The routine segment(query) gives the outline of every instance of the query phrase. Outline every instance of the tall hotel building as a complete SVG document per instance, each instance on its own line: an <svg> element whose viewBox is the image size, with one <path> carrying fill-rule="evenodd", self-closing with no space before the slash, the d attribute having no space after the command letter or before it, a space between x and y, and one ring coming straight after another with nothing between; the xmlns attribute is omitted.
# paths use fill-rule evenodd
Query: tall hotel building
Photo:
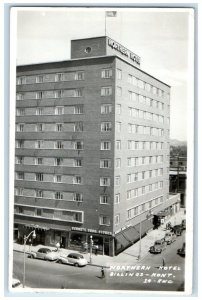
<svg viewBox="0 0 202 300"><path fill-rule="evenodd" d="M170 86L141 70L140 65L140 57L107 36L71 41L71 60L22 66L17 66L16 125L14 227L15 236L21 238L35 227L37 236L35 242L53 246L58 242L65 248L78 249L91 240L99 247L99 253L114 256L136 240L154 226L155 217L175 212L179 208L178 195L169 196L169 130L170 108Z"/></svg>

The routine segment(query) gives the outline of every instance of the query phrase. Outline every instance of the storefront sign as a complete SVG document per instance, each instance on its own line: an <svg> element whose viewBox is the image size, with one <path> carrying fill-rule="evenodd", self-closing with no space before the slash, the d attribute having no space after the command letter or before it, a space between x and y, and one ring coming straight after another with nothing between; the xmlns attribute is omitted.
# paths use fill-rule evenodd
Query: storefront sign
<svg viewBox="0 0 202 300"><path fill-rule="evenodd" d="M137 55L133 53L127 49L111 39L108 39L108 45L113 49L117 50L119 52L123 55L129 58L134 62L135 62L140 65L140 57Z"/></svg>
<svg viewBox="0 0 202 300"><path fill-rule="evenodd" d="M80 227L72 227L71 230L73 231L77 231L84 232L93 233L107 235L113 235L112 232L108 231L104 231L100 230L91 229Z"/></svg>

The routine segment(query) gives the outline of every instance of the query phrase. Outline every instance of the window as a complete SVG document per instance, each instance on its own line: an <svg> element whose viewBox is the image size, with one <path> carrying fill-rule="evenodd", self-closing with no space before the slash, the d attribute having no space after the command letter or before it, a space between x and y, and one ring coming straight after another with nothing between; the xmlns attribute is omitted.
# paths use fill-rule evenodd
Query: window
<svg viewBox="0 0 202 300"><path fill-rule="evenodd" d="M63 81L63 73L57 73L55 76L55 81Z"/></svg>
<svg viewBox="0 0 202 300"><path fill-rule="evenodd" d="M77 105L75 106L74 107L74 114L83 114L83 105Z"/></svg>
<svg viewBox="0 0 202 300"><path fill-rule="evenodd" d="M118 140L116 142L116 148L117 150L121 150L121 142L122 141Z"/></svg>
<svg viewBox="0 0 202 300"><path fill-rule="evenodd" d="M110 186L110 178L108 177L101 177L100 180L100 186Z"/></svg>
<svg viewBox="0 0 202 300"><path fill-rule="evenodd" d="M41 140L39 140L35 142L35 148L38 148L39 149L43 147L43 141Z"/></svg>
<svg viewBox="0 0 202 300"><path fill-rule="evenodd" d="M18 212L19 214L23 214L24 212L24 208L22 207L18 207Z"/></svg>
<svg viewBox="0 0 202 300"><path fill-rule="evenodd" d="M62 141L56 141L55 144L55 148L58 149L63 149L64 146Z"/></svg>
<svg viewBox="0 0 202 300"><path fill-rule="evenodd" d="M74 159L74 167L81 167L82 165L82 160L80 159Z"/></svg>
<svg viewBox="0 0 202 300"><path fill-rule="evenodd" d="M112 76L112 69L103 69L101 73L101 78L111 78Z"/></svg>
<svg viewBox="0 0 202 300"><path fill-rule="evenodd" d="M115 204L121 203L120 202L120 194L119 193L115 195Z"/></svg>
<svg viewBox="0 0 202 300"><path fill-rule="evenodd" d="M38 132L42 132L43 130L44 125L41 123L40 123L36 125L36 131Z"/></svg>
<svg viewBox="0 0 202 300"><path fill-rule="evenodd" d="M36 83L43 83L44 78L43 75L40 75L36 76Z"/></svg>
<svg viewBox="0 0 202 300"><path fill-rule="evenodd" d="M75 149L78 150L82 150L83 148L83 142L81 141L76 141L75 144Z"/></svg>
<svg viewBox="0 0 202 300"><path fill-rule="evenodd" d="M24 180L24 172L17 172L16 175L16 179L19 180Z"/></svg>
<svg viewBox="0 0 202 300"><path fill-rule="evenodd" d="M117 79L120 80L122 79L122 70L121 69L117 69Z"/></svg>
<svg viewBox="0 0 202 300"><path fill-rule="evenodd" d="M116 186L120 186L120 176L116 176L115 179L115 184Z"/></svg>
<svg viewBox="0 0 202 300"><path fill-rule="evenodd" d="M42 165L43 163L43 158L39 157L37 158L35 158L35 164L38 165Z"/></svg>
<svg viewBox="0 0 202 300"><path fill-rule="evenodd" d="M15 191L15 195L18 196L23 196L24 189L22 188L16 188Z"/></svg>
<svg viewBox="0 0 202 300"><path fill-rule="evenodd" d="M17 82L16 83L17 85L26 84L26 77L24 76L20 76L22 77L17 77Z"/></svg>
<svg viewBox="0 0 202 300"><path fill-rule="evenodd" d="M62 200L63 198L63 193L61 192L56 192L55 195L55 199L58 200Z"/></svg>
<svg viewBox="0 0 202 300"><path fill-rule="evenodd" d="M100 204L108 204L109 202L109 195L100 195Z"/></svg>
<svg viewBox="0 0 202 300"><path fill-rule="evenodd" d="M84 80L84 72L82 71L77 71L75 74L75 80Z"/></svg>
<svg viewBox="0 0 202 300"><path fill-rule="evenodd" d="M74 201L78 201L79 202L83 201L83 197L82 194L78 193L75 193L74 196Z"/></svg>
<svg viewBox="0 0 202 300"><path fill-rule="evenodd" d="M121 87L117 87L117 96L120 96L118 97L122 96L122 88Z"/></svg>
<svg viewBox="0 0 202 300"><path fill-rule="evenodd" d="M107 141L102 141L101 144L101 150L110 150L111 148L111 142Z"/></svg>
<svg viewBox="0 0 202 300"><path fill-rule="evenodd" d="M142 195L146 194L145 193L145 186L142 186Z"/></svg>
<svg viewBox="0 0 202 300"><path fill-rule="evenodd" d="M121 166L121 159L120 158L116 158L115 162L115 166L116 168L120 168Z"/></svg>
<svg viewBox="0 0 202 300"><path fill-rule="evenodd" d="M73 220L78 222L82 222L82 214L80 213L74 213L73 216Z"/></svg>
<svg viewBox="0 0 202 300"><path fill-rule="evenodd" d="M17 93L16 96L16 100L23 100L24 99L24 95L21 93Z"/></svg>
<svg viewBox="0 0 202 300"><path fill-rule="evenodd" d="M36 99L42 99L43 95L43 92L39 91L41 92L36 92Z"/></svg>
<svg viewBox="0 0 202 300"><path fill-rule="evenodd" d="M112 87L102 87L101 90L101 96L107 96L112 95Z"/></svg>
<svg viewBox="0 0 202 300"><path fill-rule="evenodd" d="M54 177L54 181L57 183L61 183L62 181L62 175L55 175Z"/></svg>
<svg viewBox="0 0 202 300"><path fill-rule="evenodd" d="M41 190L37 190L36 193L36 197L41 198L43 198L43 191Z"/></svg>
<svg viewBox="0 0 202 300"><path fill-rule="evenodd" d="M82 132L83 130L83 122L76 122L74 125L74 132Z"/></svg>
<svg viewBox="0 0 202 300"><path fill-rule="evenodd" d="M99 223L100 225L104 225L109 226L110 224L110 218L107 216L101 215L99 218Z"/></svg>
<svg viewBox="0 0 202 300"><path fill-rule="evenodd" d="M117 132L121 132L121 122L116 122L116 130Z"/></svg>
<svg viewBox="0 0 202 300"><path fill-rule="evenodd" d="M63 159L61 158L55 158L55 166L61 166L63 162Z"/></svg>
<svg viewBox="0 0 202 300"><path fill-rule="evenodd" d="M16 148L24 148L24 141L22 140L17 140L16 143Z"/></svg>
<svg viewBox="0 0 202 300"><path fill-rule="evenodd" d="M77 175L73 177L73 184L81 184L82 182L82 180L81 176L77 176Z"/></svg>
<svg viewBox="0 0 202 300"><path fill-rule="evenodd" d="M36 115L43 115L43 108L37 108L36 111Z"/></svg>
<svg viewBox="0 0 202 300"><path fill-rule="evenodd" d="M63 115L64 113L64 106L59 106L55 107L55 115Z"/></svg>
<svg viewBox="0 0 202 300"><path fill-rule="evenodd" d="M111 160L109 159L101 159L100 162L100 168L110 168L111 166Z"/></svg>
<svg viewBox="0 0 202 300"><path fill-rule="evenodd" d="M17 114L16 112L17 116L24 116L25 114L25 109L23 108L18 108L17 110Z"/></svg>
<svg viewBox="0 0 202 300"><path fill-rule="evenodd" d="M43 181L43 173L36 173L36 181Z"/></svg>
<svg viewBox="0 0 202 300"><path fill-rule="evenodd" d="M108 114L112 112L112 105L110 104L102 104L101 107L101 114Z"/></svg>
<svg viewBox="0 0 202 300"><path fill-rule="evenodd" d="M63 91L61 90L58 90L54 91L54 97L57 98L61 98L63 95Z"/></svg>
<svg viewBox="0 0 202 300"><path fill-rule="evenodd" d="M23 132L24 130L24 124L17 124L17 131L19 132Z"/></svg>
<svg viewBox="0 0 202 300"><path fill-rule="evenodd" d="M23 164L24 162L24 157L21 156L19 157L20 156L16 157L16 164Z"/></svg>
<svg viewBox="0 0 202 300"><path fill-rule="evenodd" d="M121 104L116 104L116 112L119 116L121 113Z"/></svg>
<svg viewBox="0 0 202 300"><path fill-rule="evenodd" d="M102 122L101 125L101 132L104 132L111 131L112 127L111 122Z"/></svg>
<svg viewBox="0 0 202 300"><path fill-rule="evenodd" d="M82 95L82 89L74 89L73 92L73 97L81 97Z"/></svg>
<svg viewBox="0 0 202 300"><path fill-rule="evenodd" d="M63 124L62 123L58 123L57 125L56 123L56 130L57 132L61 132L63 128Z"/></svg>
<svg viewBox="0 0 202 300"><path fill-rule="evenodd" d="M145 85L145 84L142 80L138 80L138 87L142 89L144 89Z"/></svg>
<svg viewBox="0 0 202 300"><path fill-rule="evenodd" d="M118 215L115 215L115 225L118 225L120 222L120 214L116 214Z"/></svg>
<svg viewBox="0 0 202 300"><path fill-rule="evenodd" d="M36 209L36 215L38 216L42 216L42 209Z"/></svg>

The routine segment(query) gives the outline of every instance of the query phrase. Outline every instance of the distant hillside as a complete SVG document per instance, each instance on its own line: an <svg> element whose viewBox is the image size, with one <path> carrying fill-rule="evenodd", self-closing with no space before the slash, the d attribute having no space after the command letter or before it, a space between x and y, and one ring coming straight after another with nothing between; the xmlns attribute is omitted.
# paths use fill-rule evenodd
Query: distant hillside
<svg viewBox="0 0 202 300"><path fill-rule="evenodd" d="M185 141L180 141L175 139L171 139L170 142L170 155L172 156L176 155L187 156L187 142Z"/></svg>
<svg viewBox="0 0 202 300"><path fill-rule="evenodd" d="M180 141L176 139L170 139L170 145L173 146L177 147L180 146L187 146L187 142L185 141Z"/></svg>

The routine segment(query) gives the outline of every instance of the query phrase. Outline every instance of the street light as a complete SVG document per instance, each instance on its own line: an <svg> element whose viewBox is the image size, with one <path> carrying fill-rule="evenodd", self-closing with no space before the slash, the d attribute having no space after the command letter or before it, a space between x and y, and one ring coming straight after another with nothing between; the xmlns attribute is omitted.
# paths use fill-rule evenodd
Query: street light
<svg viewBox="0 0 202 300"><path fill-rule="evenodd" d="M90 236L90 263L92 263L92 251L93 243L92 236Z"/></svg>
<svg viewBox="0 0 202 300"><path fill-rule="evenodd" d="M26 243L30 236L32 235L33 239L34 239L36 238L36 234L34 229L33 231L32 231L26 236L24 236L24 254L23 269L23 289L25 286L25 249Z"/></svg>

